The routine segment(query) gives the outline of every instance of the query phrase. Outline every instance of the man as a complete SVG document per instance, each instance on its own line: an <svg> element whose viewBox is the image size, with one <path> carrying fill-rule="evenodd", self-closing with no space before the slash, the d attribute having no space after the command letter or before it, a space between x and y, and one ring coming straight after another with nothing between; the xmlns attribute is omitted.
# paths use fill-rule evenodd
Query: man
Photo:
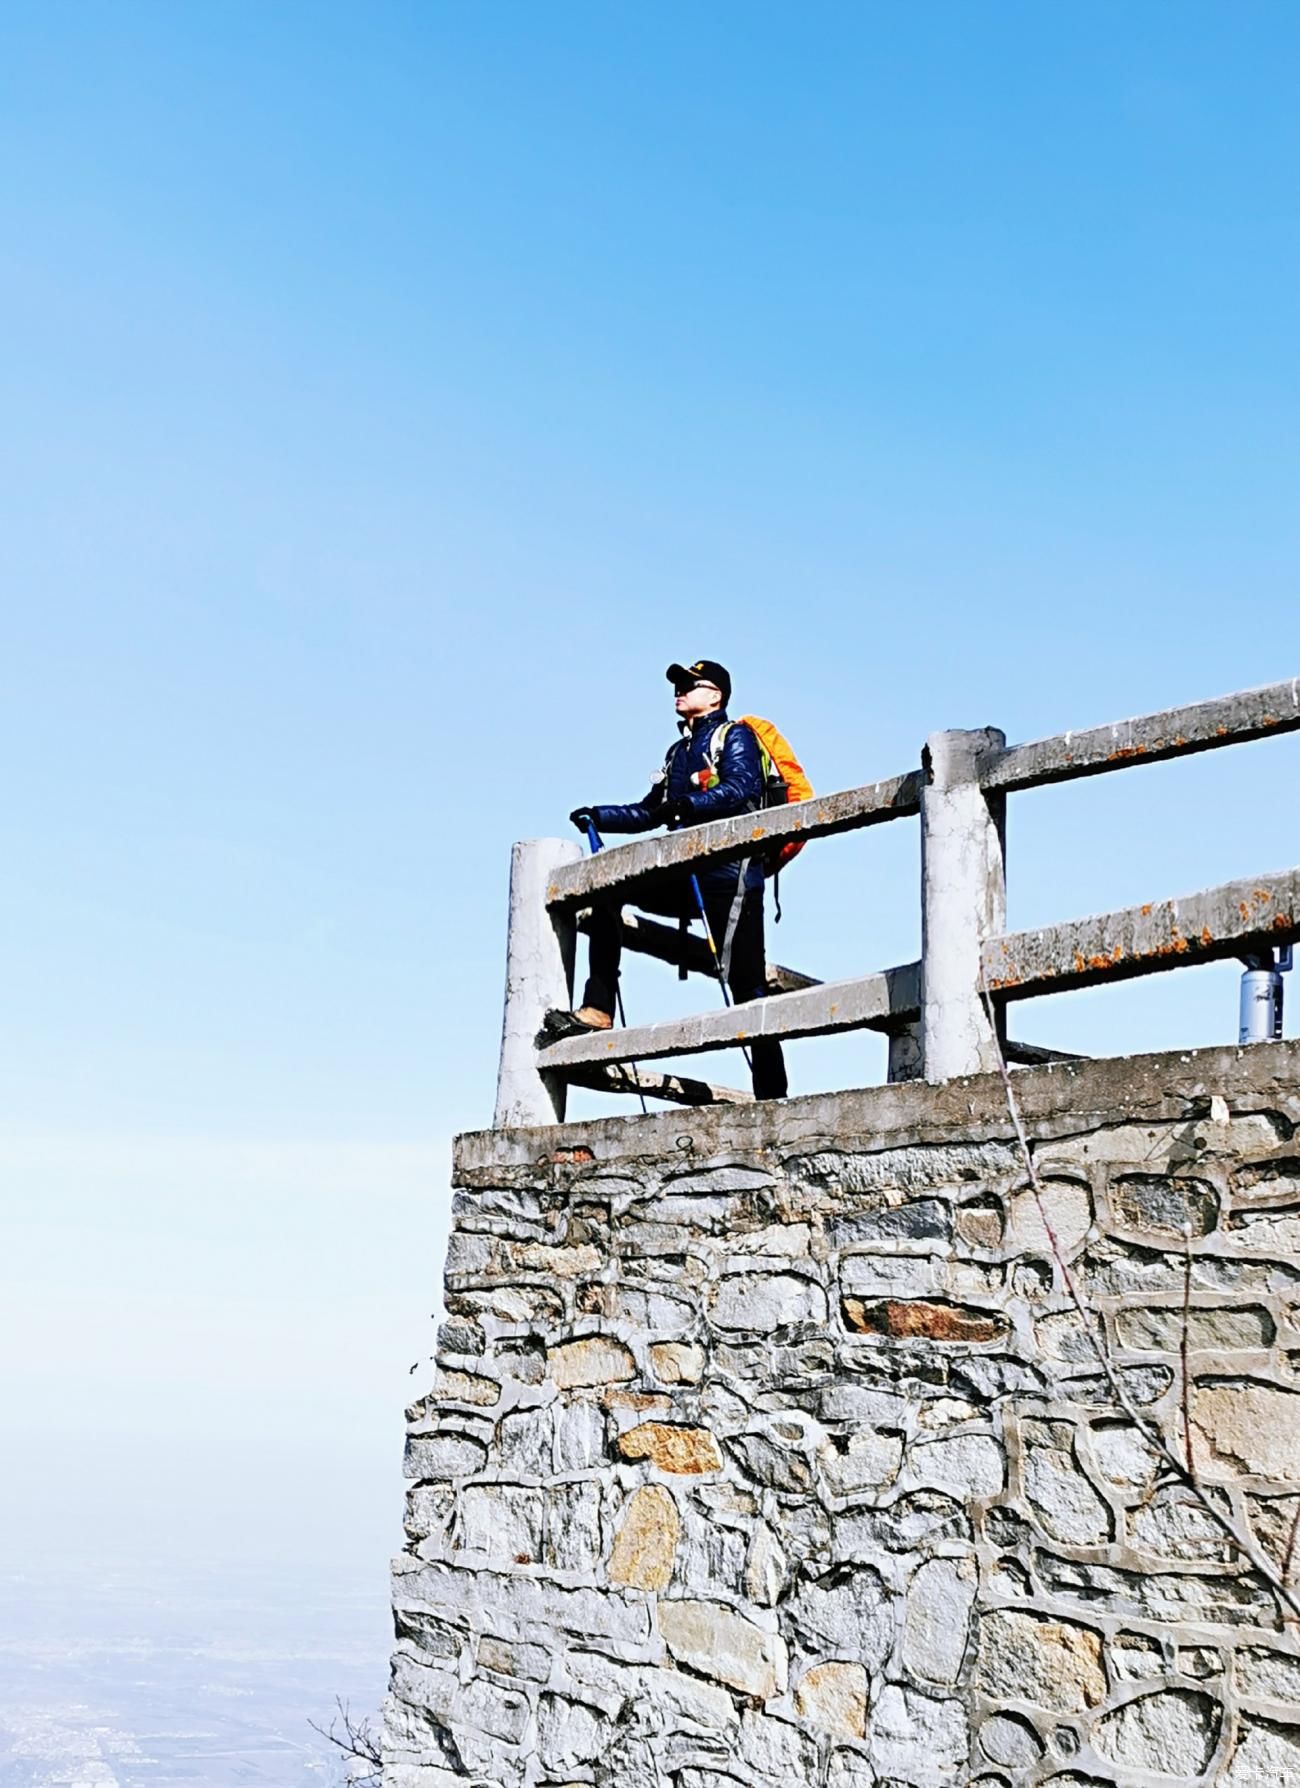
<svg viewBox="0 0 1300 1788"><path fill-rule="evenodd" d="M732 680L723 665L703 658L688 666L670 664L666 674L673 686L680 736L648 793L640 802L616 806L580 806L569 818L585 836L589 822L601 833L639 833L665 823L672 830L759 809L764 803L764 767L757 740L748 726L727 721ZM708 866L697 874L709 923L733 997L738 1003L766 995L763 864L756 857ZM592 908L589 972L582 1002L575 1012L548 1014L548 1030L556 1036L611 1028L615 1009L622 943L620 903L606 901ZM680 919L699 917L688 872L674 871L654 878L635 902L643 911ZM765 1099L785 1097L788 1082L780 1042L757 1040L750 1045L755 1097ZM723 727L720 750L713 737Z"/></svg>

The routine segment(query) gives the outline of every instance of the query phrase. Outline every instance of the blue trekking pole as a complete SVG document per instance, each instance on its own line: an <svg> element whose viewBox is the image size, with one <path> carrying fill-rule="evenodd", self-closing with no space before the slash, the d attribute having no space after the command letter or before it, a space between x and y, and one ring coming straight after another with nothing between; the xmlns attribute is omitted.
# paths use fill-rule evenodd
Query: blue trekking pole
<svg viewBox="0 0 1300 1788"><path fill-rule="evenodd" d="M722 992L725 1005L730 1008L732 1001L725 979L717 947L707 913L698 877L695 873L690 873L690 882L696 901Z"/></svg>
<svg viewBox="0 0 1300 1788"><path fill-rule="evenodd" d="M586 823L586 829L590 851L593 856L602 850L603 842L589 814ZM615 1001L620 1023L623 1028L628 1029L620 984L616 979L615 986ZM637 1089L642 1112L646 1114L648 1110L644 1094L641 1090L635 1063L631 1069L633 1082Z"/></svg>

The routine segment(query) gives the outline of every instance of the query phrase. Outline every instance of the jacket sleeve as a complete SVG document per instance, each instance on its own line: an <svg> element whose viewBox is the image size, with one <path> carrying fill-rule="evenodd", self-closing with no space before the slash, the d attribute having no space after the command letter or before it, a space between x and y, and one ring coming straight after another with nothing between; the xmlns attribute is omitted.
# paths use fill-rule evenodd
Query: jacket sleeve
<svg viewBox="0 0 1300 1788"><path fill-rule="evenodd" d="M695 821L720 819L761 808L763 804L764 782L761 753L753 731L742 722L734 722L727 731L718 765L718 780L708 791L694 791L689 798L689 813Z"/></svg>
<svg viewBox="0 0 1300 1788"><path fill-rule="evenodd" d="M601 806L591 808L593 822L599 832L628 834L648 831L664 823L665 785L663 779L658 779L641 801L629 804Z"/></svg>

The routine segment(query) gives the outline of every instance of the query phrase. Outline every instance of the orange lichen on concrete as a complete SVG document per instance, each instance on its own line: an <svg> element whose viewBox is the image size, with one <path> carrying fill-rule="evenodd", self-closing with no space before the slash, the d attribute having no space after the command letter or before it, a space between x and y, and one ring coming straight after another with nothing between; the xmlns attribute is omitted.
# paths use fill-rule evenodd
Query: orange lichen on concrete
<svg viewBox="0 0 1300 1788"><path fill-rule="evenodd" d="M1189 940L1176 933L1169 942L1136 954L1139 960L1149 960L1157 958L1166 958L1173 955L1187 953L1190 947Z"/></svg>
<svg viewBox="0 0 1300 1788"><path fill-rule="evenodd" d="M1086 959L1086 967L1090 970L1099 972L1113 966L1122 960L1124 953L1122 947L1117 945L1110 953L1096 953ZM1075 951L1076 968L1081 972L1085 962L1080 953Z"/></svg>

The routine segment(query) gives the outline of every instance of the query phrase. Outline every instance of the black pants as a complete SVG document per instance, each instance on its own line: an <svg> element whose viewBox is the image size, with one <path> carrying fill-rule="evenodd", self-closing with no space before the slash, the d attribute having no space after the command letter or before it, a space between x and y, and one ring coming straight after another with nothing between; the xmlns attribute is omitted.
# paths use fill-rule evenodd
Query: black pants
<svg viewBox="0 0 1300 1788"><path fill-rule="evenodd" d="M728 984L736 1003L766 996L763 888L746 892L732 941ZM593 906L589 931L589 973L582 1003L613 1015L622 948L621 904L599 903ZM782 1048L776 1040L755 1040L748 1044L752 1065L754 1094L758 1099L784 1098L788 1085ZM635 903L639 909L661 916L698 918L698 907L688 878L680 882L664 880ZM702 891L709 924L718 950L722 951L735 896L734 887Z"/></svg>

